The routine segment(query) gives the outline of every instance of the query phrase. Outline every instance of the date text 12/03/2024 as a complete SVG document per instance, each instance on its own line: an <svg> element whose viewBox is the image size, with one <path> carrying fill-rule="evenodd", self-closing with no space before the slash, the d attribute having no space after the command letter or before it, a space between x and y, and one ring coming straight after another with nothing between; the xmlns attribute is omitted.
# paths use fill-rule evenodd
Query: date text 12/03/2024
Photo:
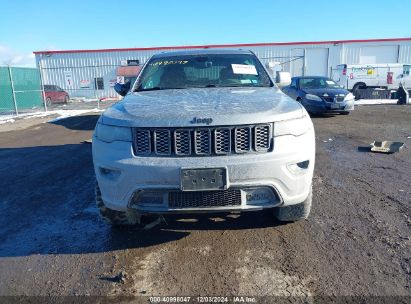
<svg viewBox="0 0 411 304"><path fill-rule="evenodd" d="M191 303L195 302L200 303L225 303L229 302L240 303L256 303L256 298L252 297L244 296L235 296L231 297L221 296L222 297L214 296L195 296L197 297L183 296L182 297L174 296L166 297L168 296L163 296L161 297L150 297L149 301L152 303Z"/></svg>

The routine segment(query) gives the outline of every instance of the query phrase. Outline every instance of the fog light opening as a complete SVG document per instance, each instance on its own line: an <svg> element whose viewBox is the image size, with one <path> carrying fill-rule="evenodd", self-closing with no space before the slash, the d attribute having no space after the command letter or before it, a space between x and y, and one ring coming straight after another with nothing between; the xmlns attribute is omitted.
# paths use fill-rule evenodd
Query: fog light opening
<svg viewBox="0 0 411 304"><path fill-rule="evenodd" d="M301 162L297 163L297 166L302 169L307 169L309 165L309 160L308 160Z"/></svg>
<svg viewBox="0 0 411 304"><path fill-rule="evenodd" d="M297 162L299 163L290 164L287 166L290 171L295 174L300 174L305 172L309 167L309 160L305 160L307 161Z"/></svg>
<svg viewBox="0 0 411 304"><path fill-rule="evenodd" d="M135 205L143 206L162 205L164 202L164 194L166 193L159 191L136 191L133 196L132 200L132 204Z"/></svg>
<svg viewBox="0 0 411 304"><path fill-rule="evenodd" d="M100 175L106 178L113 179L117 179L121 174L122 173L118 170L112 169L101 167L99 167Z"/></svg>
<svg viewBox="0 0 411 304"><path fill-rule="evenodd" d="M258 205L271 204L277 200L275 195L271 189L267 187L264 187L260 188L256 188L246 189L245 192L246 203L250 205Z"/></svg>

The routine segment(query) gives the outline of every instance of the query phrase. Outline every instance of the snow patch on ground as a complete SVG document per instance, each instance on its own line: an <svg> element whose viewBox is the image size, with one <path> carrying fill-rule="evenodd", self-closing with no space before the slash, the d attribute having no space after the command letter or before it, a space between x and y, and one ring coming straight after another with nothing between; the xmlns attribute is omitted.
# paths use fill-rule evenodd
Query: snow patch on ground
<svg viewBox="0 0 411 304"><path fill-rule="evenodd" d="M92 98L78 97L74 97L69 100L72 102L95 102L99 100L96 98Z"/></svg>
<svg viewBox="0 0 411 304"><path fill-rule="evenodd" d="M388 104L397 104L397 99L361 99L355 101L355 105L371 105Z"/></svg>
<svg viewBox="0 0 411 304"><path fill-rule="evenodd" d="M105 110L100 110L96 108L95 109L89 110L64 110L52 111L57 113L54 113L59 115L61 115L60 116L56 118L49 121L47 122L53 122L64 119L69 117L81 115L87 113L100 113L104 111Z"/></svg>
<svg viewBox="0 0 411 304"><path fill-rule="evenodd" d="M2 120L0 117L0 125L3 124L9 123L13 123L16 121L13 119L8 119L10 118Z"/></svg>
<svg viewBox="0 0 411 304"><path fill-rule="evenodd" d="M76 110L56 110L44 112L44 111L40 112L36 112L19 114L19 116L11 115L7 115L1 116L0 114L0 124L13 123L18 119L23 119L40 118L49 116L53 115L57 115L59 116L55 118L49 121L49 122L53 122L70 117L75 116L81 115L87 113L93 113L91 112L98 113L102 112L105 110L100 110L96 108L92 109Z"/></svg>

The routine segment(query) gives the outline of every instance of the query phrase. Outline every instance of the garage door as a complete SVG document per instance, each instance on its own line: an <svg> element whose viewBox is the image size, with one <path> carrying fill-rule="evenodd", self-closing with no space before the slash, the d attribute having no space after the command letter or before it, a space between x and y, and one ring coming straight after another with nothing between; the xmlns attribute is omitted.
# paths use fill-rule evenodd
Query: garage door
<svg viewBox="0 0 411 304"><path fill-rule="evenodd" d="M292 49L291 52L291 72L292 76L301 76L303 75L304 65L304 49L300 48L302 49Z"/></svg>
<svg viewBox="0 0 411 304"><path fill-rule="evenodd" d="M313 48L311 49L306 49L305 56L305 75L310 76L328 76L328 58L329 52L328 48Z"/></svg>
<svg viewBox="0 0 411 304"><path fill-rule="evenodd" d="M397 63L398 57L398 51L399 45L395 45L393 46L367 46L361 47L360 52L360 64L384 63Z"/></svg>

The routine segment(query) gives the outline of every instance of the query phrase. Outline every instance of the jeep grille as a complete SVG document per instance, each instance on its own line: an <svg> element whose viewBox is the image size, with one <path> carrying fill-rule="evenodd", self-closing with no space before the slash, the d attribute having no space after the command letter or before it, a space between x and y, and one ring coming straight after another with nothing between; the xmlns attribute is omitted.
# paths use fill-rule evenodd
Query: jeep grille
<svg viewBox="0 0 411 304"><path fill-rule="evenodd" d="M259 124L259 125L225 127L174 128L163 128L159 129L149 128L134 128L133 133L133 145L134 153L139 156L157 155L160 156L202 156L217 155L238 154L262 152L269 152L272 148L272 124Z"/></svg>

